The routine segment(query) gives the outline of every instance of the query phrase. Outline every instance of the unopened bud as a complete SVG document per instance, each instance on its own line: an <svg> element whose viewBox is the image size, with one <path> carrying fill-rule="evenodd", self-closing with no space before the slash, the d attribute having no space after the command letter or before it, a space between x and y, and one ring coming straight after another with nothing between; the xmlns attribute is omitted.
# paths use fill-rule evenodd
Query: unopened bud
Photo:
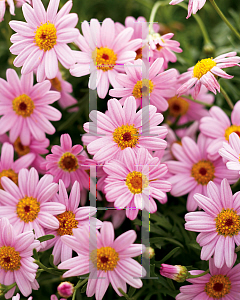
<svg viewBox="0 0 240 300"><path fill-rule="evenodd" d="M186 267L184 266L178 265L174 265L162 264L160 268L160 274L165 277L169 278L178 282L184 282L188 277L188 271Z"/></svg>
<svg viewBox="0 0 240 300"><path fill-rule="evenodd" d="M71 296L72 296L72 295L74 291L74 285L72 283L65 281L67 282L64 282L60 283L58 287L57 288L58 292L61 297L67 298Z"/></svg>
<svg viewBox="0 0 240 300"><path fill-rule="evenodd" d="M146 247L146 250L143 254L144 257L147 258L153 259L152 258L154 257L155 253L154 249L151 247Z"/></svg>

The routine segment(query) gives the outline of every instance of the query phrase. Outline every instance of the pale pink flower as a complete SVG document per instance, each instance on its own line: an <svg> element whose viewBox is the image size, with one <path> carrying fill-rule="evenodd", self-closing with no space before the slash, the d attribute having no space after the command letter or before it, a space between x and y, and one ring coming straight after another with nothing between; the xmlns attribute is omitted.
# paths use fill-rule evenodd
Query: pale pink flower
<svg viewBox="0 0 240 300"><path fill-rule="evenodd" d="M18 181L18 175L19 171L23 168L28 168L34 160L35 158L35 154L31 153L27 154L23 157L20 158L15 161L14 160L14 149L12 145L6 142L2 146L1 152L0 169L0 189L2 189L1 178L5 176L12 180L16 185Z"/></svg>
<svg viewBox="0 0 240 300"><path fill-rule="evenodd" d="M136 102L133 96L126 98L123 108L117 99L110 99L107 104L108 106L108 115L97 111L91 111L90 118L93 122L92 123L88 122L84 124L84 130L89 133L86 137L90 136L93 140L87 146L88 152L94 156L93 159L100 163L111 160L112 159L121 157L126 148L130 147L135 151L139 148L143 147L152 151L166 148L166 141L163 140L168 132L165 126L156 126L163 121L163 117L161 113L156 113L157 109L156 107L152 105L146 106L142 109L136 112ZM103 136L91 136L89 129L92 124L97 133ZM83 142L85 138L83 135Z"/></svg>
<svg viewBox="0 0 240 300"><path fill-rule="evenodd" d="M228 53L220 55L213 59L209 58L203 59L197 63L194 67L189 68L187 72L182 74L180 78L183 83L183 85L177 90L177 94L180 95L187 93L190 88L194 86L192 97L196 99L202 85L205 85L208 90L216 94L216 90L220 93L220 86L215 76L217 76L229 79L233 78L235 76L231 76L221 69L226 68L234 66L239 66L238 64L240 61L240 57L236 56L237 52L228 52Z"/></svg>
<svg viewBox="0 0 240 300"><path fill-rule="evenodd" d="M224 300L234 300L239 299L240 295L240 283L238 274L240 270L240 264L238 264L232 268L232 266L228 267L224 264L222 268L216 268L212 258L210 257L209 264L210 273L197 278L190 278L186 280L193 285L186 285L179 288L181 293L176 296L176 300L190 300L194 299L205 300L213 300L217 299ZM199 275L205 271L199 270L194 270L189 272L192 275ZM236 255L234 261L234 263L236 259Z"/></svg>
<svg viewBox="0 0 240 300"><path fill-rule="evenodd" d="M50 91L49 92L51 85L49 81L44 81L33 86L33 74L32 72L26 75L22 75L20 80L15 70L9 68L6 73L7 81L0 78L0 111L3 116L0 120L0 135L10 130L9 137L10 142L13 143L19 136L23 145L29 145L32 136L36 140L41 141L45 139L45 133L52 134L55 132L55 128L48 120L57 121L61 119L61 113L56 109L47 104L51 104L60 98L60 92Z"/></svg>
<svg viewBox="0 0 240 300"><path fill-rule="evenodd" d="M229 143L223 142L223 147L219 150L219 154L226 160L226 167L230 170L234 170L239 171L239 175L240 173L240 142L239 135L234 132L232 132L229 136Z"/></svg>
<svg viewBox="0 0 240 300"><path fill-rule="evenodd" d="M88 227L81 229L73 229L74 236L63 236L62 241L74 250L79 255L62 263L57 267L60 269L70 269L62 275L65 277L78 276L90 273L88 281L86 293L88 297L92 297L95 293L96 300L101 300L103 297L110 283L115 291L120 297L122 295L117 288L121 288L126 294L127 288L126 283L136 288L142 287L142 282L140 278L146 275L145 269L135 260L131 258L139 255L145 251L145 246L141 244L133 244L137 236L135 230L130 230L124 233L114 240L114 232L113 225L109 222L103 222L102 228L100 229L100 233L94 228L91 235ZM98 240L94 244L94 236Z"/></svg>
<svg viewBox="0 0 240 300"><path fill-rule="evenodd" d="M161 72L162 66L165 61L161 58L157 58L154 62L150 67L149 74L147 74L146 67L143 61L139 59L134 61L134 63L125 64L124 69L127 74L117 74L116 79L119 83L121 87L116 88L109 91L109 95L113 97L121 97L120 102L123 105L125 101L129 96L133 96L135 98L137 107L142 106L142 97L149 97L151 104L157 107L160 112L166 111L168 107L168 103L166 99L175 96L175 91L174 84L175 86L178 74L177 70L173 69L168 70L164 72Z"/></svg>
<svg viewBox="0 0 240 300"><path fill-rule="evenodd" d="M11 15L15 15L15 11L14 2L15 2L17 7L19 7L23 5L23 4L27 2L28 3L30 3L31 0L15 0L17 1L9 0L0 0L0 22L2 22L4 18L6 8L7 4L9 6L9 10Z"/></svg>
<svg viewBox="0 0 240 300"><path fill-rule="evenodd" d="M171 184L167 181L161 179L167 174L167 166L164 164L160 164L160 161L157 157L153 158L145 148L139 148L136 154L132 149L127 148L124 152L122 161L116 160L112 160L104 165L103 169L109 175L105 180L106 184L105 188L106 198L108 202L114 202L114 206L117 208L126 208L126 216L132 220L137 217L138 210L142 210L144 209L151 213L155 213L157 210L157 206L153 198L157 199L162 204L166 202L165 193L171 191ZM134 207L134 211L130 209Z"/></svg>
<svg viewBox="0 0 240 300"><path fill-rule="evenodd" d="M56 91L60 92L61 96L59 100L58 101L59 105L63 108L65 108L69 106L71 106L77 103L77 100L71 95L69 94L73 92L72 85L68 82L63 79L60 71L58 71L56 77L52 79L50 79L51 85L51 89ZM68 110L71 112L78 110L78 108L73 108Z"/></svg>
<svg viewBox="0 0 240 300"><path fill-rule="evenodd" d="M66 209L64 212L56 216L59 222L59 227L53 230L51 229L46 230L46 234L51 234L56 237L48 241L47 246L44 250L48 249L53 247L54 263L55 265L68 259L72 258L72 249L62 242L61 236L73 234L73 228L80 228L85 225L89 225L90 219L94 220L92 216L96 213L97 209L90 206L78 207L80 203L80 187L79 182L75 181L72 187L69 199L66 189L62 180L59 180L59 194L56 195L55 202L65 205ZM100 228L102 222L95 218L97 228Z"/></svg>
<svg viewBox="0 0 240 300"><path fill-rule="evenodd" d="M143 44L141 39L130 40L133 34L133 28L127 28L123 30L118 34L116 34L114 21L107 17L100 26L99 20L91 19L90 24L86 21L82 22L82 30L83 34L78 37L75 42L77 44L81 51L74 51L77 64L71 67L70 72L73 76L79 77L90 74L89 84L89 88L93 89L97 88L97 93L100 98L104 98L107 94L110 82L113 87L118 87L119 85L115 78L119 71L122 71L122 66L126 63L133 61L136 56L135 50L137 50Z"/></svg>
<svg viewBox="0 0 240 300"><path fill-rule="evenodd" d="M86 171L89 167L90 164L95 164L93 161L80 154L83 150L82 146L77 144L77 145L72 146L72 142L71 138L69 134L62 134L60 138L60 142L61 146L54 145L51 150L52 154L46 155L46 161L42 165L43 169L45 167L48 173L54 175L54 182L58 182L61 178L64 183L66 188L72 185L76 181L78 181L80 185L80 189L87 188L88 190L89 184L89 177Z"/></svg>
<svg viewBox="0 0 240 300"><path fill-rule="evenodd" d="M240 100L235 105L232 111L231 116L231 123L229 118L226 114L221 108L216 106L212 107L209 111L210 116L202 118L200 122L200 126L199 127L201 132L208 137L213 139L207 150L208 156L215 159L220 156L219 155L218 151L222 148L223 142L229 141L229 136L233 131L240 136Z"/></svg>
<svg viewBox="0 0 240 300"><path fill-rule="evenodd" d="M46 12L41 0L32 0L33 7L27 4L23 5L22 10L27 23L16 21L11 21L9 24L12 29L17 32L11 37L11 41L13 44L10 48L11 54L18 55L13 62L16 67L22 67L21 72L23 74L27 74L37 68L37 81L42 82L46 77L50 79L57 77L58 67L58 60L65 68L69 69L75 62L72 50L70 48L67 44L73 42L77 37L80 34L78 29L74 28L78 22L78 18L77 14L69 14L72 7L72 1L67 1L58 13L57 12L60 0L50 0L48 7Z"/></svg>
<svg viewBox="0 0 240 300"><path fill-rule="evenodd" d="M161 264L160 270L160 274L165 277L169 278L178 282L184 282L186 279L188 275L188 272L185 266L177 265L175 265Z"/></svg>
<svg viewBox="0 0 240 300"><path fill-rule="evenodd" d="M33 168L29 170L25 169L21 169L18 175L18 187L13 181L6 177L4 177L0 180L4 190L0 190L0 202L1 206L0 213L0 217L6 216L18 234L24 232L34 229L36 238L40 237L45 235L45 229L57 229L59 226L59 222L55 216L62 213L66 210L65 205L60 203L52 202L53 197L55 196L58 190L58 184L53 183L53 177L50 175L45 175L39 180L37 171ZM42 247L45 247L46 242L41 243Z"/></svg>
<svg viewBox="0 0 240 300"><path fill-rule="evenodd" d="M33 289L37 290L39 286L35 278L38 267L38 265L34 263L34 258L32 258L34 248L38 248L40 243L38 240L34 240L34 235L32 231L28 231L20 234L17 232L15 227L10 224L7 218L3 217L0 221L0 284L9 285L16 283L21 292L25 297L30 295ZM5 294L5 298L8 299L12 297L16 288L14 287Z"/></svg>
<svg viewBox="0 0 240 300"><path fill-rule="evenodd" d="M212 139L207 139L204 135L200 134L196 144L190 137L184 137L182 140L182 146L175 143L172 147L172 153L178 161L170 161L166 162L170 173L175 174L168 179L172 184L171 194L176 197L188 194L187 203L187 210L192 211L196 210L198 205L193 196L196 192L207 196L207 185L209 181L213 181L219 188L223 178L226 178L230 184L235 183L239 177L237 171L232 171L228 170L223 162L221 157L215 160L208 158L206 150Z"/></svg>
<svg viewBox="0 0 240 300"><path fill-rule="evenodd" d="M207 0L189 0L188 9L188 14L186 18L188 19L191 15L192 14L196 14L197 11L201 9L204 5L206 1ZM168 4L175 5L183 1L184 0L173 0Z"/></svg>
<svg viewBox="0 0 240 300"><path fill-rule="evenodd" d="M63 282L62 282L58 285L57 290L60 296L66 298L67 298L73 295L74 289L74 285L71 283L67 281Z"/></svg>
<svg viewBox="0 0 240 300"><path fill-rule="evenodd" d="M20 300L20 295L18 292L16 295L12 297L12 300ZM31 296L26 300L31 300L34 298Z"/></svg>
<svg viewBox="0 0 240 300"><path fill-rule="evenodd" d="M240 198L240 193L233 195L229 184L226 178L224 178L221 183L221 187L211 182L208 183L207 188L207 195L204 195L197 193L193 196L199 207L205 211L203 212L190 212L185 215L186 224L185 225L186 230L201 232L197 237L197 241L202 248L201 253L201 260L209 260L213 254L214 263L217 268L221 268L225 262L229 268L233 265L234 261L235 245L240 245Z"/></svg>

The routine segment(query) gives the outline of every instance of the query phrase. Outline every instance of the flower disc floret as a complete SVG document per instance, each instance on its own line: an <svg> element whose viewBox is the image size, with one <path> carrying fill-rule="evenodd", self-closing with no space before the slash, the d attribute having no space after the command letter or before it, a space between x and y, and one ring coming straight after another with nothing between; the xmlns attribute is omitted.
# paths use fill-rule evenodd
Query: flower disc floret
<svg viewBox="0 0 240 300"><path fill-rule="evenodd" d="M136 129L134 125L130 125L126 124L128 125L123 125L119 127L116 128L113 133L113 138L114 140L122 150L128 147L134 147L137 145L139 137L139 133L137 129Z"/></svg>
<svg viewBox="0 0 240 300"><path fill-rule="evenodd" d="M58 163L59 167L63 170L68 172L72 172L77 170L79 167L77 158L73 154L69 152L65 152L61 157Z"/></svg>
<svg viewBox="0 0 240 300"><path fill-rule="evenodd" d="M59 77L54 77L56 78L50 79L50 80L52 87L53 88L57 91L61 92L62 91L62 87L61 82L58 78Z"/></svg>
<svg viewBox="0 0 240 300"><path fill-rule="evenodd" d="M182 116L186 114L189 108L189 104L184 98L176 96L172 97L173 98L168 99L169 109L169 114L174 117Z"/></svg>
<svg viewBox="0 0 240 300"><path fill-rule="evenodd" d="M228 142L229 141L229 137L232 132L235 132L240 138L240 126L234 125L232 125L228 127L225 131L225 138Z"/></svg>
<svg viewBox="0 0 240 300"><path fill-rule="evenodd" d="M35 33L35 42L36 44L41 50L48 51L52 49L56 43L57 37L57 31L55 25L51 23L45 23L38 27Z"/></svg>
<svg viewBox="0 0 240 300"><path fill-rule="evenodd" d="M228 276L220 274L219 275L215 275L211 277L208 283L206 283L205 287L205 291L209 297L211 297L217 299L222 299L225 295L229 293L231 288L231 282Z"/></svg>
<svg viewBox="0 0 240 300"><path fill-rule="evenodd" d="M194 67L193 72L193 77L195 77L199 79L209 71L215 66L216 66L216 62L211 58L206 58L208 59L203 59L197 63Z"/></svg>
<svg viewBox="0 0 240 300"><path fill-rule="evenodd" d="M34 103L30 97L25 94L23 94L15 98L12 102L12 107L16 114L25 118L31 116L31 115L33 112L35 107Z"/></svg>
<svg viewBox="0 0 240 300"><path fill-rule="evenodd" d="M21 264L20 259L21 261L21 258L18 251L16 251L14 247L8 246L2 246L0 249L0 264L1 268L7 271L12 271L20 269Z"/></svg>
<svg viewBox="0 0 240 300"><path fill-rule="evenodd" d="M115 249L111 247L101 247L101 248L93 250L90 255L90 258L93 263L98 270L103 270L104 272L109 271L113 271L117 265L117 264L119 260L119 256Z"/></svg>
<svg viewBox="0 0 240 300"><path fill-rule="evenodd" d="M147 187L149 184L149 182L146 175L142 174L142 173L137 171L133 171L128 174L126 178L126 184L131 192L134 194L136 194L141 193L143 189Z"/></svg>
<svg viewBox="0 0 240 300"><path fill-rule="evenodd" d="M28 146L23 145L21 142L20 138L18 137L14 143L13 145L14 147L14 149L20 157L21 156L28 154L30 151L30 147Z"/></svg>
<svg viewBox="0 0 240 300"><path fill-rule="evenodd" d="M143 79L138 81L137 82L133 88L132 95L136 98L142 98L140 97L145 96L150 95L154 88L154 85L152 81L147 79Z"/></svg>
<svg viewBox="0 0 240 300"><path fill-rule="evenodd" d="M36 198L25 196L24 198L20 199L17 205L17 214L20 219L26 223L33 222L37 217L40 210L40 202L37 201L37 198Z"/></svg>
<svg viewBox="0 0 240 300"><path fill-rule="evenodd" d="M0 173L0 189L4 189L3 188L1 184L1 178L5 176L6 177L7 177L13 181L17 186L18 182L18 174L13 171L12 169L7 169L9 170L2 170Z"/></svg>
<svg viewBox="0 0 240 300"><path fill-rule="evenodd" d="M101 48L96 48L94 52L93 50L92 56L93 60L96 65L97 69L104 71L112 70L116 64L117 58L117 56L113 50L108 48L109 47L99 47Z"/></svg>
<svg viewBox="0 0 240 300"><path fill-rule="evenodd" d="M78 222L79 221L75 220L75 214L71 211L67 211L63 213L57 216L56 216L59 222L59 227L57 231L58 235L62 236L65 235L73 235L72 229L75 228L77 228Z"/></svg>
<svg viewBox="0 0 240 300"><path fill-rule="evenodd" d="M191 172L191 176L194 177L198 184L204 185L208 184L208 182L213 180L215 177L214 172L215 174L215 168L212 162L207 160L201 160L193 165Z"/></svg>
<svg viewBox="0 0 240 300"><path fill-rule="evenodd" d="M216 225L216 229L219 235L228 236L232 237L234 235L238 235L238 234L240 230L240 219L238 215L237 216L237 212L232 209L223 209L218 215L216 219L215 218Z"/></svg>

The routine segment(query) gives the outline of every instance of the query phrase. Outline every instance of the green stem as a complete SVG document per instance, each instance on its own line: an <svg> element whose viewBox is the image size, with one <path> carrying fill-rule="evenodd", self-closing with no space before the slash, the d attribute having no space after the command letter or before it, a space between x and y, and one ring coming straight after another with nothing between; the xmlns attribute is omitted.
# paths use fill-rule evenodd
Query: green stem
<svg viewBox="0 0 240 300"><path fill-rule="evenodd" d="M197 275L191 275L189 272L188 277L189 278L197 278L205 275L209 273L209 269L204 272Z"/></svg>
<svg viewBox="0 0 240 300"><path fill-rule="evenodd" d="M72 300L75 300L77 289L84 285L88 280L88 278L84 279L83 281L79 280L77 284L74 288L74 292L72 298Z"/></svg>
<svg viewBox="0 0 240 300"><path fill-rule="evenodd" d="M207 103L203 102L192 98L191 96L182 95L179 97L186 98L191 101L202 105L207 107L211 107L214 105Z"/></svg>
<svg viewBox="0 0 240 300"><path fill-rule="evenodd" d="M157 1L154 5L151 12L150 17L149 23L150 25L149 24L150 30L150 34L155 33L155 31L153 29L153 25L155 17L156 14L158 9L160 6L164 6L169 4L169 1Z"/></svg>
<svg viewBox="0 0 240 300"><path fill-rule="evenodd" d="M119 292L128 300L132 300L131 299L121 288L118 288Z"/></svg>
<svg viewBox="0 0 240 300"><path fill-rule="evenodd" d="M228 20L220 9L217 5L215 1L214 0L210 0L211 3L214 8L218 14L221 18L226 24L230 29L238 38L240 41L240 34L233 26Z"/></svg>
<svg viewBox="0 0 240 300"><path fill-rule="evenodd" d="M234 107L234 106L230 98L227 94L225 90L220 86L220 91L221 93L224 97L230 108L233 109Z"/></svg>
<svg viewBox="0 0 240 300"><path fill-rule="evenodd" d="M59 270L59 269L57 270L53 268L49 268L42 264L40 261L36 260L34 262L45 271L49 273L54 275L61 276L65 270Z"/></svg>

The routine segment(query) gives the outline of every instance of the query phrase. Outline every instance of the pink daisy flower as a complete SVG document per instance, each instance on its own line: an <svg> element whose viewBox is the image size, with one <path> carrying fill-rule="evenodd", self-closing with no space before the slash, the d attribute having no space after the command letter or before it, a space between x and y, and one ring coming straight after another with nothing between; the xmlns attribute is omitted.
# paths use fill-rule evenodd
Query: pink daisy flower
<svg viewBox="0 0 240 300"><path fill-rule="evenodd" d="M188 14L186 18L188 19L191 15L192 14L196 14L197 11L201 9L204 5L206 1L207 0L189 0L188 9ZM183 1L184 0L173 0L168 4L175 5Z"/></svg>
<svg viewBox="0 0 240 300"><path fill-rule="evenodd" d="M178 282L184 282L188 276L188 272L186 267L184 266L179 265L175 265L161 264L160 270L160 274L165 277L169 278Z"/></svg>
<svg viewBox="0 0 240 300"><path fill-rule="evenodd" d="M220 269L215 267L212 257L209 261L209 265L210 273L197 278L191 279L191 278L186 280L193 285L186 285L179 288L181 293L176 296L176 300L204 299L209 300L213 300L217 299L224 300L228 300L239 299L240 295L240 290L239 292L240 285L239 276L240 264L238 264L232 268L225 265ZM199 275L205 271L199 270L194 270L189 272L192 275Z"/></svg>
<svg viewBox="0 0 240 300"><path fill-rule="evenodd" d="M70 269L62 275L63 277L78 276L90 273L88 281L86 293L88 297L92 297L95 293L96 300L101 300L103 297L110 283L118 295L122 296L118 289L119 287L126 293L127 288L126 283L136 288L142 287L142 282L140 278L146 276L146 271L138 262L131 258L141 254L146 250L143 244L133 244L137 236L135 231L131 230L124 233L114 240L114 232L113 225L109 222L105 222L104 221L99 233L97 230L97 246L89 237L89 229L73 229L74 236L63 236L61 240L79 254L78 256L70 259L62 263L57 267L60 269Z"/></svg>
<svg viewBox="0 0 240 300"><path fill-rule="evenodd" d="M177 90L177 94L180 95L187 93L190 88L194 86L192 97L196 99L202 85L206 86L207 89L215 94L216 94L216 90L220 93L220 86L215 76L217 76L229 79L233 78L235 76L231 76L221 69L234 66L239 66L238 64L240 61L240 57L236 56L237 52L228 52L228 53L220 55L213 59L209 58L203 59L197 63L194 67L189 68L187 72L182 74L180 78L185 83Z"/></svg>
<svg viewBox="0 0 240 300"><path fill-rule="evenodd" d="M157 109L154 105L150 105L136 112L136 102L133 96L126 98L123 108L117 99L110 99L107 104L108 106L108 115L97 111L92 111L89 116L93 123L88 122L84 124L84 130L89 133L89 128L92 124L97 129L97 133L103 135L102 137L94 136L89 136L95 139L87 145L88 152L94 156L93 159L100 163L111 160L111 159L120 157L126 148L131 147L135 152L137 148L143 147L152 151L166 148L166 142L163 140L168 132L165 126L156 126L163 121L163 117L161 113L156 113ZM142 115L149 110L146 120L142 120ZM150 133L145 132L148 128L143 127L149 125L149 132ZM150 134L154 134L154 136L148 135Z"/></svg>
<svg viewBox="0 0 240 300"><path fill-rule="evenodd" d="M33 289L38 290L39 286L35 278L38 267L38 265L34 263L34 258L30 257L33 255L33 249L38 247L40 243L38 240L34 240L34 235L32 231L27 232L19 234L16 232L16 228L12 226L7 218L3 217L0 221L0 283L6 285L10 285L16 282L17 285L21 292L25 297L30 295ZM10 290L4 295L7 300L12 297L15 291L15 287Z"/></svg>
<svg viewBox="0 0 240 300"><path fill-rule="evenodd" d="M213 254L214 262L217 268L221 268L225 262L230 269L234 262L235 244L240 246L240 206L239 202L240 198L239 192L233 195L229 184L226 178L224 178L221 183L221 188L210 181L207 186L207 195L204 195L197 193L193 196L198 204L198 206L204 210L204 212L190 212L185 215L186 224L185 225L186 230L201 232L198 236L197 241L202 248L201 253L201 260L209 260Z"/></svg>
<svg viewBox="0 0 240 300"><path fill-rule="evenodd" d="M31 153L35 154L35 158L31 164L31 166L35 168L39 173L43 174L45 173L45 169L41 168L41 164L46 160L41 156L42 154L46 154L49 152L46 148L49 146L49 139L45 138L44 140L40 142L31 138L30 143L28 146L23 145L21 141L20 137L18 137L13 144L15 152L17 153L19 157L25 156L26 154Z"/></svg>
<svg viewBox="0 0 240 300"><path fill-rule="evenodd" d="M61 119L61 113L56 109L48 105L53 103L60 98L60 93L53 91L49 91L51 85L48 80L33 86L33 74L32 72L27 75L22 75L21 80L18 77L17 73L12 69L8 69L6 73L7 81L0 78L0 111L3 116L0 120L0 135L10 130L9 139L12 144L19 136L23 145L29 145L32 136L36 140L41 141L45 139L45 133L52 134L55 132L55 128L48 120L57 121Z"/></svg>
<svg viewBox="0 0 240 300"><path fill-rule="evenodd" d="M128 96L132 96L136 99L137 107L142 106L142 97L145 96L145 97L149 95L150 103L151 104L157 107L160 112L166 111L168 107L168 103L166 99L175 95L175 90L174 85L175 85L178 73L175 69L171 69L161 73L162 66L165 61L161 58L157 58L154 62L150 67L148 76L146 80L146 68L143 61L139 59L134 61L134 63L129 63L124 66L126 74L117 74L116 79L119 83L121 87L116 88L109 91L109 95L113 97L121 97L120 102L123 105Z"/></svg>
<svg viewBox="0 0 240 300"><path fill-rule="evenodd" d="M240 173L240 159L239 161L240 155L240 142L239 135L234 132L232 132L229 136L229 143L223 142L223 149L222 147L219 151L219 153L226 161L226 167L230 170L234 170L239 171L239 175Z"/></svg>
<svg viewBox="0 0 240 300"><path fill-rule="evenodd" d="M52 230L47 230L45 234L52 234L56 237L52 239L48 242L47 250L53 246L54 263L55 265L68 259L72 258L72 249L61 241L61 236L68 235L73 235L73 228L79 228L85 225L88 225L90 221L93 217L97 210L95 207L87 206L78 208L80 201L80 187L77 181L74 182L69 198L66 189L62 180L59 180L59 195L57 194L55 202L64 204L66 208L64 212L56 216L59 222L59 226L58 229ZM102 222L96 219L96 228L100 228Z"/></svg>
<svg viewBox="0 0 240 300"><path fill-rule="evenodd" d="M51 89L56 91L60 92L61 96L59 100L58 101L59 105L63 108L73 105L77 103L77 100L72 96L69 94L73 92L72 86L70 83L64 80L63 79L60 71L58 70L56 78L50 79L51 85ZM70 112L78 110L78 108L73 108L68 111Z"/></svg>
<svg viewBox="0 0 240 300"><path fill-rule="evenodd" d="M59 229L59 221L54 215L62 214L67 208L61 203L51 202L51 201L58 191L58 184L53 183L53 177L50 175L45 175L39 180L37 171L32 167L29 172L27 169L21 169L18 176L18 187L13 181L6 177L4 177L0 180L4 190L0 190L0 204L2 205L0 211L0 217L6 216L15 229L15 233L22 233L34 229L36 238L40 237L45 235L45 229ZM46 242L41 243L42 247L45 247Z"/></svg>
<svg viewBox="0 0 240 300"><path fill-rule="evenodd" d="M111 203L108 203L107 207L106 205L106 211L103 216L103 220L107 220L107 219L111 218L111 221L113 225L114 229L116 229L120 227L124 221L126 217L126 215L125 210L121 209L117 209L113 207L112 207Z"/></svg>
<svg viewBox="0 0 240 300"><path fill-rule="evenodd" d="M85 20L82 24L83 37L81 34L75 42L81 51L75 51L75 56L77 64L70 68L70 72L73 76L80 77L91 73L89 81L89 88L93 89L97 88L97 93L100 98L104 98L107 94L110 82L113 87L118 87L119 85L115 78L119 71L122 71L122 65L134 60L136 56L135 50L141 47L142 43L142 39L137 39L130 41L133 33L133 28L127 28L123 30L118 34L115 33L115 23L109 18L103 20L102 25L95 19L91 19L90 24Z"/></svg>
<svg viewBox="0 0 240 300"><path fill-rule="evenodd" d="M42 167L46 167L47 173L54 175L54 182L58 182L61 178L64 183L66 188L72 185L75 181L79 182L81 191L84 188L89 188L89 177L86 171L89 167L90 164L95 164L93 161L80 154L83 150L83 147L80 145L76 145L72 146L72 142L71 138L69 134L62 134L60 138L60 146L54 145L51 150L52 154L46 155L46 161L42 165Z"/></svg>
<svg viewBox="0 0 240 300"><path fill-rule="evenodd" d="M16 21L11 21L9 24L12 29L18 33L11 36L11 41L13 44L10 48L11 53L17 56L13 62L16 67L22 67L21 72L23 74L27 74L37 68L37 81L40 82L47 78L51 79L57 76L58 68L58 60L65 68L69 69L75 62L72 51L67 44L73 42L77 37L80 34L78 29L74 28L78 22L78 18L77 14L69 14L72 6L72 1L68 1L61 9L57 14L57 12L60 0L50 0L48 7L46 12L41 0L32 0L33 7L27 4L23 5L22 10L27 23Z"/></svg>
<svg viewBox="0 0 240 300"><path fill-rule="evenodd" d="M0 22L2 22L4 18L6 7L7 6L9 6L9 10L11 15L15 15L15 11L14 2L15 2L17 7L19 7L23 5L23 4L27 2L28 3L30 3L30 0L15 0L17 1L9 0L1 0L0 3Z"/></svg>
<svg viewBox="0 0 240 300"><path fill-rule="evenodd" d="M4 143L1 150L0 171L0 189L4 188L3 187L1 183L1 178L3 177L7 177L11 180L16 184L18 183L18 175L19 171L23 168L28 168L34 160L35 158L35 154L31 153L27 154L23 157L20 158L15 161L14 160L14 149L12 145L6 142L7 143Z"/></svg>
<svg viewBox="0 0 240 300"><path fill-rule="evenodd" d="M172 153L178 161L170 161L166 162L170 173L175 174L168 179L172 184L171 194L176 197L178 197L189 193L187 200L187 210L192 211L196 210L198 205L193 196L196 192L207 196L207 185L209 181L213 181L219 188L223 178L226 178L231 185L238 180L238 172L228 170L223 162L221 157L215 160L208 158L206 150L212 139L207 139L204 135L200 134L196 144L190 137L184 137L182 140L182 146L175 144L172 147Z"/></svg>
<svg viewBox="0 0 240 300"><path fill-rule="evenodd" d="M213 139L207 150L209 157L215 158L219 157L218 151L222 148L223 142L229 141L229 137L232 132L234 132L240 136L240 100L235 105L231 114L231 123L229 118L224 111L220 108L216 106L212 107L209 111L210 116L202 118L200 122L200 126L199 127L201 132L206 136Z"/></svg>
<svg viewBox="0 0 240 300"><path fill-rule="evenodd" d="M151 213L157 212L157 206L153 198L154 197L161 203L165 203L166 201L165 193L171 191L171 185L169 182L161 179L167 174L167 166L164 164L160 164L160 161L157 157L153 158L146 149L142 148L138 149L137 153L128 147L124 152L122 161L112 160L104 165L103 169L109 175L105 180L106 184L105 188L106 198L108 202L114 202L114 206L117 208L126 208L126 216L132 220L136 218L139 209L141 210L145 209ZM135 210L131 210L131 208L135 208Z"/></svg>

